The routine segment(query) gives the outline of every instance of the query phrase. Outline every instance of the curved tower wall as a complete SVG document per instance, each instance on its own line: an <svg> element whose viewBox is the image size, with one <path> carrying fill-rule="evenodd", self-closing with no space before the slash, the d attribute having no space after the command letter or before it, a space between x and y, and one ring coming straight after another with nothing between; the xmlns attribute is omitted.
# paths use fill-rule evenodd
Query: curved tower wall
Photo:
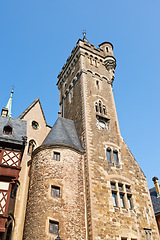
<svg viewBox="0 0 160 240"><path fill-rule="evenodd" d="M50 240L54 239L58 236L54 233L50 233L49 226L49 221L59 223L59 234L62 239L85 239L85 215L84 192L84 175L83 154L70 148L50 146L50 149L38 149L38 150L33 157L30 186L27 208L25 225L24 236L23 240L37 239ZM51 186L55 186L60 188L60 197L52 196L51 193ZM60 161L54 160L54 152L60 153Z"/></svg>

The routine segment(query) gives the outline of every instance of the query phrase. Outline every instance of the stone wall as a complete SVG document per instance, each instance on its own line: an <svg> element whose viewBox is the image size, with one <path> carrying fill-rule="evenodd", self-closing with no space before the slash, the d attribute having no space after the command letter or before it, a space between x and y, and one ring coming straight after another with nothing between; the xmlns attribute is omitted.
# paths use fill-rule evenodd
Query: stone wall
<svg viewBox="0 0 160 240"><path fill-rule="evenodd" d="M55 221L59 223L59 235L64 240L79 239L86 239L85 220L85 216L84 171L83 155L74 150L60 147L56 148L49 148L51 149L42 150L37 153L33 158L31 174L31 178L28 202L27 207L26 220L25 224L24 237L25 240L37 239L44 239L49 240L54 239L58 236L49 232L49 220ZM60 198L51 196L51 186L56 186L60 187ZM53 160L53 155L54 151L60 153L60 161Z"/></svg>

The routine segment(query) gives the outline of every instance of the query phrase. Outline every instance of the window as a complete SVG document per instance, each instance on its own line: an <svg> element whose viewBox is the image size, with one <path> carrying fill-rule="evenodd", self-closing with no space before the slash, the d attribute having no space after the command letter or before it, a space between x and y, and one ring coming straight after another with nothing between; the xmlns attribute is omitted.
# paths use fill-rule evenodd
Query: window
<svg viewBox="0 0 160 240"><path fill-rule="evenodd" d="M49 220L49 232L54 234L58 234L59 228L59 223L51 220Z"/></svg>
<svg viewBox="0 0 160 240"><path fill-rule="evenodd" d="M118 152L117 151L113 151L114 160L115 164L118 164Z"/></svg>
<svg viewBox="0 0 160 240"><path fill-rule="evenodd" d="M117 198L116 200L117 193L113 192L112 193L113 205L114 207L117 206Z"/></svg>
<svg viewBox="0 0 160 240"><path fill-rule="evenodd" d="M125 208L124 201L124 195L122 194L120 194L120 203L122 208Z"/></svg>
<svg viewBox="0 0 160 240"><path fill-rule="evenodd" d="M108 162L111 162L111 149L109 147L107 150L107 158Z"/></svg>
<svg viewBox="0 0 160 240"><path fill-rule="evenodd" d="M110 183L111 187L112 197L113 201L113 205L114 207L118 207L128 209L132 209L132 195L130 192L128 195L127 190L128 186L130 190L130 186L126 185L121 183L112 182ZM127 188L125 187L127 186Z"/></svg>
<svg viewBox="0 0 160 240"><path fill-rule="evenodd" d="M128 204L128 208L131 209L132 209L131 199L131 195L127 195Z"/></svg>
<svg viewBox="0 0 160 240"><path fill-rule="evenodd" d="M34 150L36 146L36 144L34 140L30 140L29 142L28 149L28 154L31 155Z"/></svg>
<svg viewBox="0 0 160 240"><path fill-rule="evenodd" d="M53 159L57 161L60 161L60 153L58 152L54 152L54 156Z"/></svg>
<svg viewBox="0 0 160 240"><path fill-rule="evenodd" d="M118 183L120 184L118 184L119 191L122 191L123 189L123 184Z"/></svg>
<svg viewBox="0 0 160 240"><path fill-rule="evenodd" d="M39 126L38 122L34 121L32 121L32 126L34 130L37 130Z"/></svg>
<svg viewBox="0 0 160 240"><path fill-rule="evenodd" d="M118 151L117 150L113 150L109 147L108 146L106 153L107 151L107 159L109 163L112 163L112 165L119 165Z"/></svg>
<svg viewBox="0 0 160 240"><path fill-rule="evenodd" d="M145 232L146 240L151 240L152 238L152 230L150 229L144 228Z"/></svg>
<svg viewBox="0 0 160 240"><path fill-rule="evenodd" d="M10 135L12 134L12 128L8 125L9 126L5 126L3 130L3 134Z"/></svg>
<svg viewBox="0 0 160 240"><path fill-rule="evenodd" d="M116 187L115 183L111 183L111 189L116 189Z"/></svg>
<svg viewBox="0 0 160 240"><path fill-rule="evenodd" d="M96 112L100 114L101 115L107 115L107 111L106 107L101 100L97 100L99 101L95 102L95 106ZM99 82L97 79L96 84L96 85L99 90Z"/></svg>
<svg viewBox="0 0 160 240"><path fill-rule="evenodd" d="M51 196L60 198L60 187L55 186L51 186Z"/></svg>

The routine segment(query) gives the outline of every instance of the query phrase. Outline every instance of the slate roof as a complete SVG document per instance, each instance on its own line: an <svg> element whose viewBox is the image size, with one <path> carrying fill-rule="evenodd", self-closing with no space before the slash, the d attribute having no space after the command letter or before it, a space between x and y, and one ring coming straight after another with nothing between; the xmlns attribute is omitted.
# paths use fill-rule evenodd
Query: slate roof
<svg viewBox="0 0 160 240"><path fill-rule="evenodd" d="M82 151L83 149L80 143L75 126L73 121L71 120L66 119L61 117L59 117L49 133L46 138L42 144L42 145L51 144L64 144Z"/></svg>
<svg viewBox="0 0 160 240"><path fill-rule="evenodd" d="M157 198L157 195L155 187L153 188L152 188L148 191L150 191L150 194L153 206L155 214L155 216L158 212L160 215L160 197Z"/></svg>
<svg viewBox="0 0 160 240"><path fill-rule="evenodd" d="M12 143L23 145L23 142L22 137L27 136L27 122L24 120L16 119L8 117L0 116L0 141ZM12 134L10 135L3 134L3 128L9 125L12 129Z"/></svg>

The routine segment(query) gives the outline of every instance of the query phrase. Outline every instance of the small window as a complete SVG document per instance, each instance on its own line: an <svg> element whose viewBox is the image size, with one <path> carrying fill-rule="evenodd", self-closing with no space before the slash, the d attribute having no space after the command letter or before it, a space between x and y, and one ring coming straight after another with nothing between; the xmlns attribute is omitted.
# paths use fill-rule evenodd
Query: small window
<svg viewBox="0 0 160 240"><path fill-rule="evenodd" d="M111 162L111 149L108 148L107 151L107 158L108 162Z"/></svg>
<svg viewBox="0 0 160 240"><path fill-rule="evenodd" d="M124 201L124 195L122 194L120 194L120 203L122 208L125 208Z"/></svg>
<svg viewBox="0 0 160 240"><path fill-rule="evenodd" d="M51 220L49 220L49 232L54 234L58 234L59 228L59 223Z"/></svg>
<svg viewBox="0 0 160 240"><path fill-rule="evenodd" d="M38 122L34 121L32 121L32 126L34 130L37 130L39 126Z"/></svg>
<svg viewBox="0 0 160 240"><path fill-rule="evenodd" d="M96 80L96 84L98 91L99 89L99 82L100 81Z"/></svg>
<svg viewBox="0 0 160 240"><path fill-rule="evenodd" d="M60 187L55 186L51 186L51 196L60 198Z"/></svg>
<svg viewBox="0 0 160 240"><path fill-rule="evenodd" d="M60 153L58 152L54 152L54 156L53 159L57 161L60 161Z"/></svg>
<svg viewBox="0 0 160 240"><path fill-rule="evenodd" d="M34 150L36 146L36 144L34 140L30 140L29 142L28 149L28 154L31 155Z"/></svg>
<svg viewBox="0 0 160 240"><path fill-rule="evenodd" d="M119 191L123 191L123 184L118 184Z"/></svg>
<svg viewBox="0 0 160 240"><path fill-rule="evenodd" d="M114 207L117 206L117 201L116 196L117 194L113 192L112 193L113 205Z"/></svg>
<svg viewBox="0 0 160 240"><path fill-rule="evenodd" d="M114 189L116 189L116 187L115 183L111 183L111 187L112 191Z"/></svg>
<svg viewBox="0 0 160 240"><path fill-rule="evenodd" d="M12 134L12 128L9 126L5 126L3 130L3 134L10 135Z"/></svg>
<svg viewBox="0 0 160 240"><path fill-rule="evenodd" d="M115 164L118 164L118 152L117 151L113 151L114 160Z"/></svg>
<svg viewBox="0 0 160 240"><path fill-rule="evenodd" d="M109 52L109 48L107 46L106 48L106 52Z"/></svg>
<svg viewBox="0 0 160 240"><path fill-rule="evenodd" d="M126 188L126 192L130 192L130 186L127 185Z"/></svg>

